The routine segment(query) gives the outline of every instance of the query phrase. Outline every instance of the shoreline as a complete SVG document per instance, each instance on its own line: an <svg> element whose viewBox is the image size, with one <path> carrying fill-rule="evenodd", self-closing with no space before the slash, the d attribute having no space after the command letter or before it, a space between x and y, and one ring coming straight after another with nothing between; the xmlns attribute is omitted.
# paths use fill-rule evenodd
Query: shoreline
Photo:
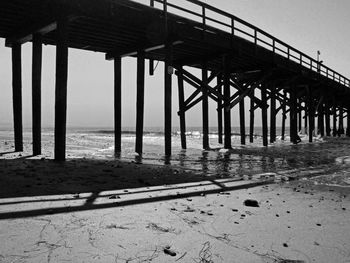
<svg viewBox="0 0 350 263"><path fill-rule="evenodd" d="M90 147L69 144L68 151L70 155L66 163L57 163L49 157L50 143L43 141L44 155L36 157L30 157L31 144L26 143L24 153L11 153L11 142L0 144L0 239L6 241L0 243L0 262L60 262L64 261L81 262L248 262L346 262L350 261L349 245L350 187L327 186L331 181L346 185L350 172L348 161L350 139L340 139L314 145L304 145L263 148L241 148L225 153L203 151L195 161L198 165L193 167L188 164L182 166L172 160L169 165L140 162L135 159L122 159L88 158L98 147L92 143ZM218 162L228 166L226 174L209 167ZM257 201L258 207L247 207L244 203L247 199ZM222 155L231 158L215 159ZM206 171L206 166L213 170Z"/></svg>

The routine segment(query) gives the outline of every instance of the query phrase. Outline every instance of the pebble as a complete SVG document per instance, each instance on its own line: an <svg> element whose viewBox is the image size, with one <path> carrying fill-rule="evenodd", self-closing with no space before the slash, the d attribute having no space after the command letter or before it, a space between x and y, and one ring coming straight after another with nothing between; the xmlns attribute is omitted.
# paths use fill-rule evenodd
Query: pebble
<svg viewBox="0 0 350 263"><path fill-rule="evenodd" d="M251 199L247 199L244 201L244 205L246 206L253 207L259 207L259 205L258 201Z"/></svg>
<svg viewBox="0 0 350 263"><path fill-rule="evenodd" d="M165 247L167 248L163 248L165 249L163 250L165 254L169 255L173 257L176 256L176 252L174 252L174 251L169 248L171 247Z"/></svg>

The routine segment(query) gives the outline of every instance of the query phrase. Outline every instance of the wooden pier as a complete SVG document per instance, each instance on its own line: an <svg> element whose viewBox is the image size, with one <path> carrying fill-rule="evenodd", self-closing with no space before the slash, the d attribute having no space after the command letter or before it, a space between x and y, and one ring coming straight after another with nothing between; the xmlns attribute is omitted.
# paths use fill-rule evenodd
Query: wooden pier
<svg viewBox="0 0 350 263"><path fill-rule="evenodd" d="M55 129L55 160L65 161L67 105L67 74L69 48L106 53L106 60L114 60L114 99L115 151L117 155L122 151L121 140L121 125L122 99L121 88L122 57L131 56L137 58L137 115L135 152L142 154L143 150L145 63L149 62L151 76L155 60L164 62L164 121L165 155L171 156L172 100L172 81L176 76L179 90L179 112L182 148L186 149L186 113L198 103L202 103L203 149L209 149L209 100L214 100L217 106L218 140L227 149L231 148L231 112L233 107L239 107L241 144L254 141L256 110L261 110L263 145L275 142L277 137L276 129L277 117L283 122L281 138L285 140L287 114L289 116L290 140L295 144L299 142L298 131L307 132L311 143L315 134L323 136L338 136L345 133L349 137L350 80L309 56L260 29L233 15L196 0L186 0L193 8L177 5L177 0L101 0L97 1L83 0L1 0L0 5L0 37L6 38L6 47L12 48L13 100L15 151L23 151L22 120L21 44L31 41L33 45L32 79L33 139L33 155L41 154L41 88L42 52L43 44L56 45ZM194 92L186 99L184 89L190 87ZM192 73L191 68L201 69L199 77ZM246 131L245 122L248 117L250 126ZM245 109L249 104L250 114L246 116ZM347 119L345 131L343 122Z"/></svg>

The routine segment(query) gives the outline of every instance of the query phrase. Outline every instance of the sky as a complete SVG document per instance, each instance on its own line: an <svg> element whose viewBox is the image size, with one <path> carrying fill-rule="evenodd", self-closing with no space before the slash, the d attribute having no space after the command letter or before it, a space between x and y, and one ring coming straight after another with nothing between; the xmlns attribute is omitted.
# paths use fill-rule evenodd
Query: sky
<svg viewBox="0 0 350 263"><path fill-rule="evenodd" d="M349 0L246 0L206 0L205 2L235 15L260 28L316 59L318 49L321 53L320 58L327 65L350 79L350 17L348 12L350 8ZM113 127L113 62L105 60L105 54L69 49L67 123L68 127ZM145 100L145 119L144 126L149 127L163 127L163 64L159 63L154 76L148 76L148 63L146 63ZM42 127L53 127L54 123L55 63L55 46L43 46L42 98ZM4 45L4 39L0 39L0 126L12 125L12 97L11 50ZM123 58L122 87L123 106L122 119L122 127L134 127L136 122L136 58ZM23 123L24 127L31 127L31 43L27 43L22 47ZM201 104L186 113L187 126L201 126ZM177 116L178 106L177 81L174 75L173 80L173 127L179 126L179 121ZM210 126L215 126L217 122L215 104L210 101ZM238 126L239 122L236 108L232 112L232 126ZM185 92L187 96L194 90L189 86L185 86ZM178 4L186 0L169 0ZM257 125L261 122L257 116ZM246 124L250 123L247 117Z"/></svg>

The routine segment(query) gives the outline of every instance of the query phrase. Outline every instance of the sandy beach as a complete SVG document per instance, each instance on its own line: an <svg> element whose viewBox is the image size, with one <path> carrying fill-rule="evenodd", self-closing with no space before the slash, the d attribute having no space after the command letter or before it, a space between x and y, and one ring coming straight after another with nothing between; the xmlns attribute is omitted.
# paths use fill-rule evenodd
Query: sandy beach
<svg viewBox="0 0 350 263"><path fill-rule="evenodd" d="M246 166L233 166L225 172L207 172L202 168L211 165L211 155L218 151L208 152L209 160L201 159L199 168L188 165L148 163L138 159L111 159L91 156L101 145L83 144L75 142L68 143L68 160L64 164L52 161L52 144L49 139L43 141L43 155L32 158L30 141L26 141L24 152L14 153L12 140L1 140L0 149L0 262L326 262L350 262L350 192L350 156L350 139L338 138L311 145L305 144L294 146L287 145L265 149L251 147L237 148L226 154L232 156L238 155ZM229 156L226 165L230 166Z"/></svg>

